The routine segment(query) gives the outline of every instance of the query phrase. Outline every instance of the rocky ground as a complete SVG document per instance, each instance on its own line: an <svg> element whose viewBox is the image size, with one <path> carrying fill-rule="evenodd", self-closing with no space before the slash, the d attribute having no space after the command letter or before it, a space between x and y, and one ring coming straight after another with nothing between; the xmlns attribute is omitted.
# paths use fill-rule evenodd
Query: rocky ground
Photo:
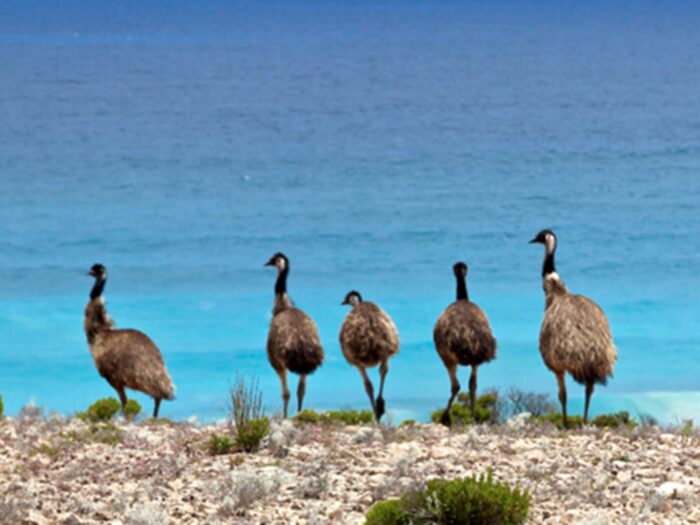
<svg viewBox="0 0 700 525"><path fill-rule="evenodd" d="M376 501L416 487L430 477L450 478L492 471L495 479L528 489L532 495L530 523L627 524L700 523L700 438L692 429L663 430L653 426L616 430L590 429L562 432L552 427L527 424L522 418L503 425L450 430L437 425L332 427L275 421L262 449L253 454L235 453L211 457L206 447L212 432L225 433L228 427L165 422L92 426L78 420L25 414L21 418L0 420L0 523L78 524L102 522L151 525L167 523L241 523L290 524L363 523L364 512Z"/></svg>

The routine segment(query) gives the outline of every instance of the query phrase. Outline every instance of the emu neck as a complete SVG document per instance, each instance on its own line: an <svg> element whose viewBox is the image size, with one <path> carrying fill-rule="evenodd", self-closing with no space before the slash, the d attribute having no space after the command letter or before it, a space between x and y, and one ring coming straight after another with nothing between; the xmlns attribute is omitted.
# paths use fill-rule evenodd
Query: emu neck
<svg viewBox="0 0 700 525"><path fill-rule="evenodd" d="M289 271L288 266L279 272L275 285L275 296L283 296L286 292L286 282Z"/></svg>
<svg viewBox="0 0 700 525"><path fill-rule="evenodd" d="M555 250L551 251L547 250L544 259L543 263L542 274L543 278L548 275L556 272L554 254Z"/></svg>
<svg viewBox="0 0 700 525"><path fill-rule="evenodd" d="M102 295L104 288L106 284L106 279L98 278L95 282L90 294L90 300L94 300L98 298Z"/></svg>
<svg viewBox="0 0 700 525"><path fill-rule="evenodd" d="M469 298L466 283L466 276L456 276L457 285L456 290L456 300L469 300Z"/></svg>
<svg viewBox="0 0 700 525"><path fill-rule="evenodd" d="M272 312L274 316L282 312L283 311L293 307L293 303L289 297L285 292L281 294L276 294L275 298Z"/></svg>
<svg viewBox="0 0 700 525"><path fill-rule="evenodd" d="M87 304L85 309L84 328L88 342L91 346L94 342L96 337L101 331L114 329L115 326L107 311L103 298L99 296L90 300Z"/></svg>

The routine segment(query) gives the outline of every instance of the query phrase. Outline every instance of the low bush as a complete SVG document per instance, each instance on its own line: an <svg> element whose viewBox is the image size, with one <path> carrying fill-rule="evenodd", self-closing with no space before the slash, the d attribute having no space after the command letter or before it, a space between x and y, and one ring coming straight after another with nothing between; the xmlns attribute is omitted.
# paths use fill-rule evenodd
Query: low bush
<svg viewBox="0 0 700 525"><path fill-rule="evenodd" d="M612 428L623 427L633 428L638 425L637 421L633 418L631 418L629 412L625 411L621 411L616 413L600 415L594 418L591 422L592 425L601 428L605 427Z"/></svg>
<svg viewBox="0 0 700 525"><path fill-rule="evenodd" d="M101 398L88 407L88 409L84 412L79 412L76 416L84 421L94 423L101 422L105 422L111 420L121 408L120 402L114 398Z"/></svg>
<svg viewBox="0 0 700 525"><path fill-rule="evenodd" d="M219 435L215 433L212 433L208 442L207 446L209 454L213 456L229 454L232 450L234 446L234 442L229 436L225 435Z"/></svg>
<svg viewBox="0 0 700 525"><path fill-rule="evenodd" d="M4 405L2 396L0 394L0 419L2 419L4 415Z"/></svg>
<svg viewBox="0 0 700 525"><path fill-rule="evenodd" d="M393 499L375 504L366 515L366 525L425 525L429 524L446 525L519 525L525 523L529 510L530 496L528 492L518 488L512 489L507 485L494 482L490 473L477 477L448 480L437 479L428 481L425 490L406 494L399 499Z"/></svg>
<svg viewBox="0 0 700 525"><path fill-rule="evenodd" d="M132 421L141 413L142 409L141 405L135 400L129 399L126 404L124 410L124 416L130 421Z"/></svg>
<svg viewBox="0 0 700 525"><path fill-rule="evenodd" d="M230 390L230 422L236 428L235 444L238 449L247 452L258 450L263 439L270 429L269 420L264 414L261 392L256 379L248 386L242 377L238 377L235 384Z"/></svg>
<svg viewBox="0 0 700 525"><path fill-rule="evenodd" d="M266 417L262 417L245 421L236 427L236 437L235 442L238 449L247 452L252 452L258 449L263 439L267 434L269 430L269 419Z"/></svg>
<svg viewBox="0 0 700 525"><path fill-rule="evenodd" d="M293 419L295 422L303 424L314 424L318 423L327 424L331 424L336 423L344 425L349 425L370 424L374 422L374 414L369 410L363 410L359 411L352 409L337 410L337 411L318 412L309 409L305 409L297 414Z"/></svg>
<svg viewBox="0 0 700 525"><path fill-rule="evenodd" d="M497 420L496 408L498 403L498 394L495 392L490 392L477 397L475 409L475 419L477 423L493 422ZM469 395L465 393L460 393L450 409L451 421L453 425L468 425L474 422L471 412ZM436 423L440 421L445 409L437 409L431 415L431 420Z"/></svg>
<svg viewBox="0 0 700 525"><path fill-rule="evenodd" d="M563 418L561 413L556 412L552 412L539 416L533 417L532 420L541 423L551 423L560 429L564 429ZM582 416L576 415L567 415L568 428L579 428L583 426L583 420Z"/></svg>
<svg viewBox="0 0 700 525"><path fill-rule="evenodd" d="M616 413L599 415L590 421L590 425L600 428L615 428L622 427L633 428L638 425L637 421L633 418L631 418L629 412L625 411L621 411ZM560 429L564 429L561 413L555 412L551 412L540 416L533 417L534 422L551 423ZM583 418L579 415L568 415L568 428L579 428L583 426Z"/></svg>

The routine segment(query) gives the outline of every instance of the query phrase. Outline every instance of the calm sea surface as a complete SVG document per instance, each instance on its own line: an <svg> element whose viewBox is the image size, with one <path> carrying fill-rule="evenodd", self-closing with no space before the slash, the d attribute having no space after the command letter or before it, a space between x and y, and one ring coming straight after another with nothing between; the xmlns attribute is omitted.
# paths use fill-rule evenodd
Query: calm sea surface
<svg viewBox="0 0 700 525"><path fill-rule="evenodd" d="M258 377L270 412L280 409L279 385L264 352L275 274L262 264L278 249L291 257L290 295L318 324L327 354L325 365L308 381L307 405L320 409L367 404L359 374L344 361L336 337L346 310L339 302L354 287L392 314L401 334L401 353L392 360L385 394L393 418L424 417L449 395L448 377L432 346L432 323L455 295L451 264L460 258L468 262L470 297L487 311L500 346L497 360L480 370L480 389L517 387L556 394L556 382L538 355L538 334L544 303L539 275L543 250L526 243L541 227L552 227L559 234L558 271L571 290L594 298L608 313L620 355L613 380L593 397L593 413L618 409L652 413L667 422L700 415L700 104L700 8L680 2L599 4L495 2L476 4L288 2L226 6L223 2L122 4L6 2L0 22L0 391L11 414L30 401L67 414L113 392L94 368L82 329L82 313L92 282L84 273L97 261L111 271L105 297L117 326L145 330L159 345L178 389L178 399L161 407L164 417L215 419L224 415L228 387L238 374ZM572 410L581 410L582 388L570 382Z"/></svg>

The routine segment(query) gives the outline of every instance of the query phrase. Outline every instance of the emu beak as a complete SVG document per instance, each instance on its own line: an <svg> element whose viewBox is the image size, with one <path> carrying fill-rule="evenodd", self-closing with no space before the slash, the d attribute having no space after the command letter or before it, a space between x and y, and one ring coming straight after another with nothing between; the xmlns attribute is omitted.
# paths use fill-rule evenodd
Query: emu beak
<svg viewBox="0 0 700 525"><path fill-rule="evenodd" d="M275 262L274 259L271 259L265 263L264 266L264 267L271 266L275 266Z"/></svg>
<svg viewBox="0 0 700 525"><path fill-rule="evenodd" d="M350 304L348 300L346 298L344 301L339 304L343 305L347 305Z"/></svg>
<svg viewBox="0 0 700 525"><path fill-rule="evenodd" d="M533 238L533 239L529 241L529 245L530 244L538 243L537 238Z"/></svg>

